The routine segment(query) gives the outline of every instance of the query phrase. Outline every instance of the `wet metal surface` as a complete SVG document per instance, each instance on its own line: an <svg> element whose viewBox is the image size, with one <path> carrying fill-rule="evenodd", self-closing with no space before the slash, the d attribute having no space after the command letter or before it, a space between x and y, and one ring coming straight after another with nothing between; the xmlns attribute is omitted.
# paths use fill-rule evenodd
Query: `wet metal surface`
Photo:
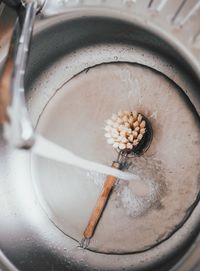
<svg viewBox="0 0 200 271"><path fill-rule="evenodd" d="M104 1L106 9L90 8L75 11L59 17L41 20L36 24L26 84L28 90L27 99L32 120L35 126L44 107L59 88L75 75L84 70L98 64L120 61L125 62L138 63L162 72L175 82L186 93L196 110L200 110L198 68L199 51L198 42L198 29L186 27L192 24L190 19L183 27L168 25L168 19L164 20L163 14L174 14L179 5L174 0L174 8L169 5L169 1L154 5L147 12L144 8L144 2L139 0L135 6L134 1L123 1L123 12L109 9L111 1ZM51 222L38 200L38 197L34 190L30 172L30 153L23 151L11 150L1 138L0 145L0 155L1 166L0 175L1 183L0 246L5 255L21 270L89 270L143 270L147 269L162 270L167 262L168 267L172 265L182 257L191 241L193 241L199 228L199 204L194 210L189 218L180 229L173 234L169 239L150 250L132 255L107 255L79 249L76 242L69 238ZM112 207L117 205L124 216L131 217L130 220L136 219L136 214L127 212L130 203L117 197L117 193L128 189L118 185L112 196L116 196ZM174 187L170 185L164 193L160 192L159 201L165 201L169 192ZM194 201L194 197L183 189L181 197L185 197L189 202ZM174 130L169 130L170 137L177 141L177 147L181 148L182 144L179 138L175 138ZM155 212L161 205L153 204L152 208L147 207L148 211L143 213L142 217L146 216L148 212ZM164 34L169 32L176 35L177 39L171 39ZM176 164L172 161L173 172L171 173L172 179L177 169ZM139 168L144 164L137 159L134 164ZM186 161L193 153L188 152L189 156L177 157ZM194 143L193 141L181 151L185 152ZM99 191L99 186L94 183L95 192L92 196ZM179 115L178 109L173 107L175 116ZM187 188L193 193L195 189L192 185ZM162 35L165 39L158 39L156 35ZM122 5L116 0L116 8ZM138 16L130 12L132 7ZM156 112L152 112L152 118L156 118ZM157 27L152 26L150 17ZM156 7L159 7L159 12L155 13ZM146 22L142 21L144 17L148 18ZM191 182L195 182L196 179L192 177ZM159 134L154 140L161 138ZM193 118L191 124L195 127ZM92 248L97 248L97 242ZM177 19L181 13L176 14ZM157 161L153 167L158 166ZM181 110L188 108L183 106ZM110 162L109 156L106 162ZM164 165L160 165L162 171ZM188 178L189 170L185 178ZM187 179L182 180L185 184ZM194 162L192 168L196 167ZM153 90L156 85L152 85ZM177 168L183 172L185 170ZM90 177L91 182L94 177ZM194 29L195 33L190 30Z"/></svg>

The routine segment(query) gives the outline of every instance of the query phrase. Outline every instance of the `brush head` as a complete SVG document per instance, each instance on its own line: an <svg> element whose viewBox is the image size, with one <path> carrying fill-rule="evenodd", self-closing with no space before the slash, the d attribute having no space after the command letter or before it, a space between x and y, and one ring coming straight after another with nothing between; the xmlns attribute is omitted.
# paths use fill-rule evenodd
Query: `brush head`
<svg viewBox="0 0 200 271"><path fill-rule="evenodd" d="M114 148L123 151L131 152L133 149L137 147L143 138L146 132L146 122L141 114L134 111L120 111L116 114L113 114L111 118L106 121L105 132L106 130L105 136L107 139L107 143L113 145Z"/></svg>

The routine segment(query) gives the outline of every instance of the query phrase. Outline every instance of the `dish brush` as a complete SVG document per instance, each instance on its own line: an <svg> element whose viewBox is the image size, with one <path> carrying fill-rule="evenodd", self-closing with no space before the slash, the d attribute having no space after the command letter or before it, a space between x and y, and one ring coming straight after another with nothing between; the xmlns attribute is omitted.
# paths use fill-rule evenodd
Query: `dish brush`
<svg viewBox="0 0 200 271"><path fill-rule="evenodd" d="M120 111L116 114L113 114L111 118L106 121L105 130L105 135L108 144L112 144L113 148L117 150L118 154L116 161L113 161L112 166L113 167L121 170L124 169L127 164L127 158L132 155L138 155L144 152L148 147L150 143L152 132L151 126L148 120L140 113L133 111ZM86 248L89 244L89 242L93 235L96 227L99 221L107 202L110 194L116 182L117 178L113 176L107 176L107 177L104 183L103 188L96 203L95 207L93 210L88 223L83 233L83 238L81 242L81 247Z"/></svg>

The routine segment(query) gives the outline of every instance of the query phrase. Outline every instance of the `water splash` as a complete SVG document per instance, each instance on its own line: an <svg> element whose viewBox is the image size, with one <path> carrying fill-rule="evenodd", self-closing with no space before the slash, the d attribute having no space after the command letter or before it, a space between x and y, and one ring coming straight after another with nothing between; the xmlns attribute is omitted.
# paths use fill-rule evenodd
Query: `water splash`
<svg viewBox="0 0 200 271"><path fill-rule="evenodd" d="M137 157L139 158L135 158L131 166L130 167L130 171L134 171L140 177L140 181L146 186L146 190L144 194L139 194L133 182L125 182L121 183L115 188L116 196L116 204L118 207L120 206L125 210L127 215L132 217L136 217L144 215L149 209L156 208L161 208L161 198L166 194L167 188L165 182L165 176L162 164L160 161L152 158L141 158Z"/></svg>

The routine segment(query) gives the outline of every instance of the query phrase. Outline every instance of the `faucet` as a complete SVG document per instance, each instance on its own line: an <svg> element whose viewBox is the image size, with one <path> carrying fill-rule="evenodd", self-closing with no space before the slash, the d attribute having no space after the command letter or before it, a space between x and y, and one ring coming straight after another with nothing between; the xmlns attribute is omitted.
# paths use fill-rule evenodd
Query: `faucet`
<svg viewBox="0 0 200 271"><path fill-rule="evenodd" d="M7 57L3 69L0 80L0 122L3 126L3 134L5 139L13 146L19 148L30 148L33 146L35 139L35 133L32 125L29 116L25 101L24 88L24 79L30 46L33 26L36 14L44 4L45 0L32 1L30 0L3 0L4 3L15 10L17 14L17 19L12 36L10 45Z"/></svg>
<svg viewBox="0 0 200 271"><path fill-rule="evenodd" d="M28 112L26 105L24 91L24 78L28 59L34 22L37 13L42 13L44 17L47 17L64 13L68 10L68 0L58 1L60 0L2 0L2 2L15 10L17 14L17 20L14 29L9 49L0 79L0 123L3 127L3 135L6 141L12 146L19 148L29 149L34 145L35 139L35 134Z"/></svg>

